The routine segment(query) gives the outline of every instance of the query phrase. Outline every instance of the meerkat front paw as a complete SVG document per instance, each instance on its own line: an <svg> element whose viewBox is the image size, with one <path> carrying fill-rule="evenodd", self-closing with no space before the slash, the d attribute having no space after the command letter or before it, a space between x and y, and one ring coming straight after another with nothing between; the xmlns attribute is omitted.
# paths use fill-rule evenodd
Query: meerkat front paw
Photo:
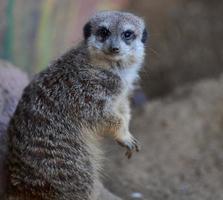
<svg viewBox="0 0 223 200"><path fill-rule="evenodd" d="M129 160L131 158L134 151L139 152L140 148L139 148L140 146L138 140L136 140L136 139L132 137L128 140L122 140L116 139L116 142L123 147L127 148L127 150L125 154Z"/></svg>

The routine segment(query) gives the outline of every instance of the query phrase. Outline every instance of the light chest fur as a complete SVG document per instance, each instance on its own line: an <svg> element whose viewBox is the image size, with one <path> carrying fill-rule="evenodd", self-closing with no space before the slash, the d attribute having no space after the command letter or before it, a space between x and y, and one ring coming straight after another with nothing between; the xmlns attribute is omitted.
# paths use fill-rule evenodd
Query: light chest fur
<svg viewBox="0 0 223 200"><path fill-rule="evenodd" d="M127 91L130 92L134 89L134 84L137 80L139 76L138 74L139 70L139 66L136 65L132 67L131 68L119 70L119 74L121 79L123 83L126 88Z"/></svg>

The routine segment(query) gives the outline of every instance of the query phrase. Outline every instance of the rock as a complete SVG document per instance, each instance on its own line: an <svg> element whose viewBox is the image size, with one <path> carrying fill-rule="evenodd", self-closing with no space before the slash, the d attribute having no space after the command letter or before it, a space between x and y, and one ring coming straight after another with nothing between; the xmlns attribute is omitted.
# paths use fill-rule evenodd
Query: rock
<svg viewBox="0 0 223 200"><path fill-rule="evenodd" d="M21 96L23 89L28 83L28 76L23 72L11 64L5 61L0 61L0 130L1 134L4 131L9 120L14 111L18 101Z"/></svg>
<svg viewBox="0 0 223 200"><path fill-rule="evenodd" d="M135 199L142 199L143 197L143 195L139 192L133 192L131 195L132 198Z"/></svg>
<svg viewBox="0 0 223 200"><path fill-rule="evenodd" d="M147 47L148 52L146 58L145 66L141 73L143 78L142 85L145 92L149 98L157 98L168 95L170 93L177 87L194 81L194 82L205 78L216 77L223 72L223 39L222 41L223 23L222 13L223 7L223 1L216 0L212 1L200 0L170 0L166 1L160 0L153 0L148 3L148 0L141 0L139 4L138 1L130 0L129 9L139 15L144 17L148 25L150 34L148 48Z"/></svg>
<svg viewBox="0 0 223 200"><path fill-rule="evenodd" d="M124 157L124 151L113 143L105 147L109 150L107 157L111 157L111 161L107 162L105 170L108 175L105 184L110 190L126 200L134 199L129 194L136 191L141 193L146 200L200 200L223 199L223 195L222 191L223 185L223 111L223 75L218 79L205 80L195 84L191 84L178 89L172 94L165 98L156 100L147 104L143 110L134 113L131 125L131 132L140 140L142 148L140 152L134 154L132 159L128 160Z"/></svg>

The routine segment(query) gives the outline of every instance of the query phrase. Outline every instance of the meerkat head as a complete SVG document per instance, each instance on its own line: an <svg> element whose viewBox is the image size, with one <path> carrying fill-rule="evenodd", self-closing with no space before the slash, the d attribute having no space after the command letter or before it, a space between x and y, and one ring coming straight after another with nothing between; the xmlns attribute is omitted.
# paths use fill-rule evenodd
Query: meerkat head
<svg viewBox="0 0 223 200"><path fill-rule="evenodd" d="M123 62L129 60L132 62L142 62L144 55L144 46L147 39L147 33L144 22L142 19L130 13L114 11L103 11L94 15L84 27L83 31L85 42L90 53L94 58L102 60L103 59L111 61L121 61Z"/></svg>

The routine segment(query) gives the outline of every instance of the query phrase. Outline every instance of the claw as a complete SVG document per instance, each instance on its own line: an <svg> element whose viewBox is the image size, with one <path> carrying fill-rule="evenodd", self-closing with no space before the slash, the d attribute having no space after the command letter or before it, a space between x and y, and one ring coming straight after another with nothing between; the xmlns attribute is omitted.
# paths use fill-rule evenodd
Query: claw
<svg viewBox="0 0 223 200"><path fill-rule="evenodd" d="M123 141L117 140L115 141L121 146L127 148L127 150L125 154L125 157L126 155L129 160L131 158L134 151L135 150L137 152L139 152L140 148L139 150L138 141L135 139L134 139L130 141L125 142L127 141Z"/></svg>
<svg viewBox="0 0 223 200"><path fill-rule="evenodd" d="M126 155L129 160L132 156L133 152L132 150L131 150L127 150L125 154L125 157Z"/></svg>

